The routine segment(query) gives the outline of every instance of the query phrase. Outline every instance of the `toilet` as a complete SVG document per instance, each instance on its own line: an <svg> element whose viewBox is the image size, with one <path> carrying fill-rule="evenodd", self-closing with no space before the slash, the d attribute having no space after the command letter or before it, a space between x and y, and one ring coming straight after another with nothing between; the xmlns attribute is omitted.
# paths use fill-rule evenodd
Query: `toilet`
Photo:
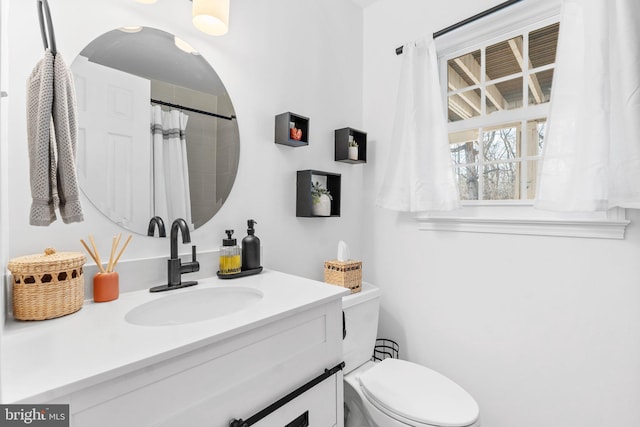
<svg viewBox="0 0 640 427"><path fill-rule="evenodd" d="M377 332L380 290L369 283L363 283L362 291L343 297L344 325L346 334L343 341L343 348L345 367L343 371L344 377L344 385L345 427L480 427L478 403L464 389L448 378L426 367L406 361L390 358L377 363L371 360Z"/></svg>

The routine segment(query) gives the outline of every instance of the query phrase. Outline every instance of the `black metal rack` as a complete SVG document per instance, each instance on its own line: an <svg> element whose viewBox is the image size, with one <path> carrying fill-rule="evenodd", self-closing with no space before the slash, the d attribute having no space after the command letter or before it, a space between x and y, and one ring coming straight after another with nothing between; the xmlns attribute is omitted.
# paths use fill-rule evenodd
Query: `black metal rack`
<svg viewBox="0 0 640 427"><path fill-rule="evenodd" d="M381 361L387 358L392 358L397 359L399 356L399 345L395 341L388 339L378 338L374 347L374 351L372 356L372 360Z"/></svg>

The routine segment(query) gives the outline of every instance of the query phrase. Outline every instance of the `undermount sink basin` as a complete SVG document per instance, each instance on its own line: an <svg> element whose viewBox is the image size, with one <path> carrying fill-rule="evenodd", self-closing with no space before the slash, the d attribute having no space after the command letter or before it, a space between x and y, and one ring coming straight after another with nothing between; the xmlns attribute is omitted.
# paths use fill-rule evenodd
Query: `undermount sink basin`
<svg viewBox="0 0 640 427"><path fill-rule="evenodd" d="M170 294L138 306L129 311L125 316L125 320L130 323L143 326L159 326L185 324L207 320L231 314L249 307L263 298L263 293L255 289L243 287L222 287L195 290L174 294Z"/></svg>

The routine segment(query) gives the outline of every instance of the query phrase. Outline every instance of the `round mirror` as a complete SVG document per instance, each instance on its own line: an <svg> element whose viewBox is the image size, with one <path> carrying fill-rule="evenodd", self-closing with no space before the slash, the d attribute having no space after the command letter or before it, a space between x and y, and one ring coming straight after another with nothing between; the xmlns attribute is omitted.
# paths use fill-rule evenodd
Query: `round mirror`
<svg viewBox="0 0 640 427"><path fill-rule="evenodd" d="M206 60L187 43L167 32L147 27L127 27L108 32L91 42L74 61L71 67L75 80L78 109L78 177L81 189L96 208L115 223L138 234L158 235L154 223L161 223L168 229L176 218L184 218L192 230L201 226L214 216L226 200L235 180L239 158L239 133L234 109L227 91L216 73Z"/></svg>

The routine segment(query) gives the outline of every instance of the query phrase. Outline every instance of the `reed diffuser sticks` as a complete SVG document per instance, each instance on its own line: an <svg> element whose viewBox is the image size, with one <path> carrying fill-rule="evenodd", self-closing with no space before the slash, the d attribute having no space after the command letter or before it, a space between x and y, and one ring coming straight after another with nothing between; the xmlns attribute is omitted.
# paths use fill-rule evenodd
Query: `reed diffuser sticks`
<svg viewBox="0 0 640 427"><path fill-rule="evenodd" d="M121 232L118 235L113 237L109 259L105 269L102 264L102 261L96 246L95 241L92 235L89 235L89 240L93 249L90 248L84 240L80 239L81 244L82 244L87 252L95 262L101 274L102 273L110 273L114 271L116 265L132 238L132 235L129 236L118 253L117 249L120 243L121 237Z"/></svg>

